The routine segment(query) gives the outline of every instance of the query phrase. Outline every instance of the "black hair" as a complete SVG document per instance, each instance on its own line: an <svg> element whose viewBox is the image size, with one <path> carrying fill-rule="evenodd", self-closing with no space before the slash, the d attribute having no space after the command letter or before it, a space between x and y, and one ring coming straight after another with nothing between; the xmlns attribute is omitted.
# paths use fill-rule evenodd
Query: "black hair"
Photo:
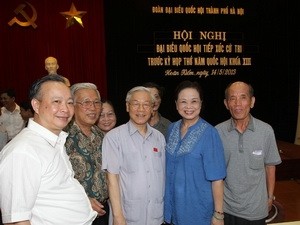
<svg viewBox="0 0 300 225"><path fill-rule="evenodd" d="M57 82L61 82L65 84L66 84L64 78L62 76L55 74L50 74L52 75L47 75L35 81L32 85L29 92L29 99L32 100L34 98L38 98L40 94L40 90L43 83L44 84L46 82L53 81Z"/></svg>
<svg viewBox="0 0 300 225"><path fill-rule="evenodd" d="M109 104L114 110L114 105L111 100L105 99L103 99L101 100L102 104L105 103Z"/></svg>
<svg viewBox="0 0 300 225"><path fill-rule="evenodd" d="M10 98L15 98L16 96L15 90L12 88L8 88L10 89L6 89L6 90L2 92L2 94L6 93Z"/></svg>
<svg viewBox="0 0 300 225"><path fill-rule="evenodd" d="M147 82L143 84L144 87L151 88L156 88L158 91L158 93L161 99L163 98L164 92L164 90L165 92L164 87L162 87L157 84L153 82Z"/></svg>
<svg viewBox="0 0 300 225"><path fill-rule="evenodd" d="M20 108L22 108L27 111L28 110L30 109L33 114L34 112L34 111L30 102L28 101L23 101L19 104Z"/></svg>
<svg viewBox="0 0 300 225"><path fill-rule="evenodd" d="M189 80L185 80L178 84L178 85L175 90L175 102L178 98L178 96L180 92L184 89L188 88L192 88L196 90L199 94L200 98L200 100L203 100L203 92L201 87L198 82L195 81L193 82Z"/></svg>

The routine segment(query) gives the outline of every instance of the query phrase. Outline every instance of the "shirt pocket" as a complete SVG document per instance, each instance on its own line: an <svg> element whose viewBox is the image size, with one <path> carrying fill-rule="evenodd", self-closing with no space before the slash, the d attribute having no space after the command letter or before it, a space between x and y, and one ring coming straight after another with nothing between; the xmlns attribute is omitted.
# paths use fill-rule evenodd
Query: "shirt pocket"
<svg viewBox="0 0 300 225"><path fill-rule="evenodd" d="M141 209L144 209L145 207L146 206L142 205L142 201L140 200L124 200L124 206L123 208L125 215L126 220L128 223L133 222L138 222L141 216Z"/></svg>
<svg viewBox="0 0 300 225"><path fill-rule="evenodd" d="M124 157L124 170L128 172L129 173L133 173L137 172L138 168L138 161L139 163L138 157L138 153L136 152L129 152L131 153L127 153Z"/></svg>
<svg viewBox="0 0 300 225"><path fill-rule="evenodd" d="M249 167L254 170L259 170L264 168L264 164L263 151L261 150L254 150L250 156L250 160L249 163L250 163Z"/></svg>
<svg viewBox="0 0 300 225"><path fill-rule="evenodd" d="M155 220L155 219L158 220L162 220L163 216L164 203L163 198L160 198L153 202L152 206L151 206L153 210L153 212L152 219ZM159 224L158 222L157 224Z"/></svg>
<svg viewBox="0 0 300 225"><path fill-rule="evenodd" d="M155 171L160 172L162 171L163 167L162 156L162 152L153 152L154 157L153 158L153 166Z"/></svg>

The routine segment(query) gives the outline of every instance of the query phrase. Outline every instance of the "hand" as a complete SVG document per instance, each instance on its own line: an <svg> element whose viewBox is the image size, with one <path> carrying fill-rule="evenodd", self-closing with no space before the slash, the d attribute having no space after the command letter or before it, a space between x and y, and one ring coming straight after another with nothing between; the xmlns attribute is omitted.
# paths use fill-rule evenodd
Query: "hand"
<svg viewBox="0 0 300 225"><path fill-rule="evenodd" d="M273 201L274 200L269 198L268 201L268 212L270 212L272 208Z"/></svg>
<svg viewBox="0 0 300 225"><path fill-rule="evenodd" d="M113 219L113 225L127 225L126 221L124 216L114 216Z"/></svg>
<svg viewBox="0 0 300 225"><path fill-rule="evenodd" d="M223 219L221 220L216 219L213 215L211 222L211 225L224 225L224 220Z"/></svg>
<svg viewBox="0 0 300 225"><path fill-rule="evenodd" d="M102 216L107 213L106 212L103 208L105 207L101 204L101 203L94 198L89 198L91 203L91 205L94 211L95 210L98 214L98 216Z"/></svg>

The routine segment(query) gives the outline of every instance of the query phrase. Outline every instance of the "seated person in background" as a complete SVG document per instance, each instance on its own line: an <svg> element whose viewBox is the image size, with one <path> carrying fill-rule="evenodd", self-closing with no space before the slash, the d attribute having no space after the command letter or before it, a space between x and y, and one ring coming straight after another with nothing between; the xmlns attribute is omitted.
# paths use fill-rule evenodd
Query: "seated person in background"
<svg viewBox="0 0 300 225"><path fill-rule="evenodd" d="M143 86L149 88L149 89L153 96L154 94L155 100L152 114L149 121L148 122L151 126L160 131L165 137L167 132L168 127L171 123L171 121L164 117L159 113L159 108L162 100L163 94L164 89L157 84L153 82L148 82L143 84Z"/></svg>
<svg viewBox="0 0 300 225"><path fill-rule="evenodd" d="M1 122L0 125L0 152L4 146L5 146L8 141L8 137L7 132L3 126ZM0 111L0 117L1 115L1 109ZM0 216L0 220L1 222L1 218Z"/></svg>
<svg viewBox="0 0 300 225"><path fill-rule="evenodd" d="M16 104L15 99L15 95L16 97L15 91L12 89L7 89L6 91L2 92L1 97L1 104L2 102L3 106L1 109L0 123L2 123L2 125L7 132L8 136L8 142L22 130L24 126L24 122L20 114L20 108L18 104Z"/></svg>
<svg viewBox="0 0 300 225"><path fill-rule="evenodd" d="M8 141L8 137L7 132L4 127L3 127L1 123L0 124L0 152L4 146L5 146Z"/></svg>
<svg viewBox="0 0 300 225"><path fill-rule="evenodd" d="M57 59L54 57L50 56L45 59L45 68L47 71L49 75L57 74L57 71L59 67ZM65 81L67 86L70 86L70 81L67 79L69 78L63 77Z"/></svg>
<svg viewBox="0 0 300 225"><path fill-rule="evenodd" d="M106 101L102 101L102 110L99 118L97 122L97 126L101 129L101 131L105 134L109 131L116 126L117 119L116 116L112 102L108 100L104 100Z"/></svg>
<svg viewBox="0 0 300 225"><path fill-rule="evenodd" d="M24 101L20 103L20 112L21 116L25 123L24 126L27 127L29 119L30 118L32 118L34 114L34 111L30 102L26 101Z"/></svg>

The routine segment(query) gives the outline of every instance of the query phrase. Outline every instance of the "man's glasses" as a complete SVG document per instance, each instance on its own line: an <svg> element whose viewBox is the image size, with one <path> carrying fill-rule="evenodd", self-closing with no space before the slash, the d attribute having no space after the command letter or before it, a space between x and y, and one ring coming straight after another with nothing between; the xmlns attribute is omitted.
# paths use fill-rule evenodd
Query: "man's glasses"
<svg viewBox="0 0 300 225"><path fill-rule="evenodd" d="M100 108L102 106L102 102L98 100L92 101L89 100L85 100L81 102L76 102L76 103L81 105L82 107L86 109L92 107L92 105L96 108Z"/></svg>
<svg viewBox="0 0 300 225"><path fill-rule="evenodd" d="M129 105L135 110L136 110L140 107L144 108L142 109L149 110L151 107L152 109L152 104L147 102L147 103L132 102L129 102Z"/></svg>

